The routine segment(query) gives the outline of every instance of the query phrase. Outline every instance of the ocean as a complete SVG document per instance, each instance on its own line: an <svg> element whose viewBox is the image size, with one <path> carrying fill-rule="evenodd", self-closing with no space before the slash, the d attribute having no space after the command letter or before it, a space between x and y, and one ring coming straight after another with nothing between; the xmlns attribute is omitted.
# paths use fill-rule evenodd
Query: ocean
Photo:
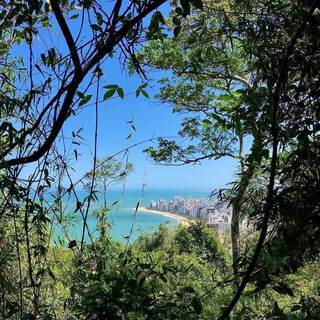
<svg viewBox="0 0 320 320"><path fill-rule="evenodd" d="M115 240L123 242L128 241L128 236L130 242L134 241L140 234L153 232L162 224L166 223L172 227L176 226L178 222L173 219L152 213L139 211L135 216L135 208L139 202L139 207L145 207L149 206L151 200L163 199L168 201L172 199L176 196L180 196L188 198L208 198L210 192L203 192L180 190L151 190L145 189L142 196L141 190L125 190L123 193L122 190L110 190L107 195L108 199L108 206L112 208L108 216L108 220L111 225L110 236ZM92 202L91 209L87 220L89 228L93 238L98 237L97 224L96 216L92 215L92 211L102 206L102 194L98 194L99 200ZM67 231L70 239L80 239L82 232L82 220L79 214L76 214L72 221L71 225L68 226ZM76 206L76 202L73 197L67 198L66 196L63 200L65 208L65 212L71 213L75 211ZM85 195L84 191L79 191L80 198ZM58 233L62 235L62 230L58 228ZM89 240L86 232L86 241Z"/></svg>

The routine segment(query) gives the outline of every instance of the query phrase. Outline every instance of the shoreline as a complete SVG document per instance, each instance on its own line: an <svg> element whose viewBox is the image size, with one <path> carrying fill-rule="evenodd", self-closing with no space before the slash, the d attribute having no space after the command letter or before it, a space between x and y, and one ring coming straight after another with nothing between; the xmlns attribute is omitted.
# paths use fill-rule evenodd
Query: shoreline
<svg viewBox="0 0 320 320"><path fill-rule="evenodd" d="M185 226L189 226L191 222L190 220L191 219L184 216L170 212L154 210L153 209L149 209L145 207L139 207L138 212L140 211L143 212L147 212L164 216L178 221L178 223L180 223Z"/></svg>

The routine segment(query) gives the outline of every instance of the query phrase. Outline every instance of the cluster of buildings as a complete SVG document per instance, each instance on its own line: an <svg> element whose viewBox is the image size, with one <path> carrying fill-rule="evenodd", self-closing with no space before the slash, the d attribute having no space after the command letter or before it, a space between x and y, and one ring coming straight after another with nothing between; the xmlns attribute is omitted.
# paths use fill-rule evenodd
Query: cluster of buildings
<svg viewBox="0 0 320 320"><path fill-rule="evenodd" d="M199 219L205 221L208 225L219 233L226 231L230 227L231 221L231 209L225 204L220 203L215 199L210 200L202 198L199 199L187 198L176 196L171 201L167 201L162 199L156 200L152 200L148 208L154 210L165 212L169 212L185 216Z"/></svg>

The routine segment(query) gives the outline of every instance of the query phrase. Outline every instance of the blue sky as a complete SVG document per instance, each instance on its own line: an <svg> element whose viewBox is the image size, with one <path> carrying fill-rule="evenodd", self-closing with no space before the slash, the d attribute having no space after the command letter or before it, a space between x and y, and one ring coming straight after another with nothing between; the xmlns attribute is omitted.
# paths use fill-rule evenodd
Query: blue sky
<svg viewBox="0 0 320 320"><path fill-rule="evenodd" d="M170 137L177 136L182 116L172 113L172 106L163 104L155 100L154 96L160 88L156 81L169 74L162 72L153 73L149 82L152 87L147 89L151 99L142 96L135 98L135 91L142 82L138 75L129 76L116 56L108 60L103 66L104 75L101 81L101 86L108 84L116 84L122 87L126 95L124 100L117 98L106 101L99 105L98 157L107 157L133 144L158 136ZM147 143L129 150L129 161L135 165L135 170L127 179L126 186L131 189L140 188L142 184L146 183L149 189L176 189L206 191L210 191L215 188L222 187L233 181L237 163L229 158L204 161L199 165L193 165L174 167L154 164L142 151L151 144ZM85 143L77 147L80 153L77 163L73 163L74 170L73 175L75 179L79 179L85 172L89 170L92 163L94 139L94 123L95 118L94 105L88 105L74 117L69 118L64 127L63 131L64 137L72 137L72 132L83 128L82 133ZM58 29L41 31L38 40L34 45L35 54L39 55L44 50L54 47L63 53L68 53L64 40ZM132 117L137 130L128 142L127 137L132 130L127 123ZM77 34L77 20L67 21L73 33ZM95 101L95 85L87 92L93 95L90 103ZM163 7L162 11L164 15L168 12L168 7ZM76 146L71 144L70 149L70 154ZM100 90L100 101L105 91ZM20 47L18 52L23 54Z"/></svg>
<svg viewBox="0 0 320 320"><path fill-rule="evenodd" d="M151 99L146 98L142 95L137 98L132 94L141 83L141 79L136 75L130 77L121 69L116 59L104 65L104 84L117 84L123 88L126 94L125 99L115 98L99 104L99 112L98 156L103 157L111 155L132 144L141 142L148 139L159 136L172 137L177 135L182 117L172 113L172 106L160 103L153 97L159 88L156 81L166 74L162 72L153 73L151 82L152 88L147 89ZM178 189L206 191L223 186L227 183L233 181L236 167L236 161L229 159L203 161L200 165L191 165L176 167L154 164L142 150L152 143L149 142L129 150L129 161L134 163L135 169L126 182L128 188L140 188L143 182L151 189ZM92 157L94 137L94 106L88 106L74 118L69 120L65 128L65 133L70 136L72 130L83 128L83 136L88 144L81 147L81 155L76 165L77 169L75 175L89 169ZM133 118L136 130L129 142L127 137L132 130L127 123Z"/></svg>

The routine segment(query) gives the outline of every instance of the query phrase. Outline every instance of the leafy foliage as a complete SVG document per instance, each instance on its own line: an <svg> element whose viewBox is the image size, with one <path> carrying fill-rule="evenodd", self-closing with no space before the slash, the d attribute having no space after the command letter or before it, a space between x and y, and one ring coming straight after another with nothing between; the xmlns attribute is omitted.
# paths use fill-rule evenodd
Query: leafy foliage
<svg viewBox="0 0 320 320"><path fill-rule="evenodd" d="M101 1L1 1L0 6L0 102L0 318L9 319L223 319L231 316L236 319L317 319L319 314L319 244L320 206L319 99L320 1L281 1L251 0L215 1L183 0L173 2L169 17L164 17L159 8L166 0L119 1L106 5ZM194 223L187 227L179 226L175 231L162 225L154 234L141 236L135 243L126 245L113 241L108 234L107 208L107 186L124 180L133 167L127 160L124 165L112 158L97 160L97 128L95 133L94 168L78 181L74 181L72 174L81 155L82 128L76 129L67 138L63 129L66 122L84 109L95 106L95 122L98 129L99 109L99 89L103 91L102 102L117 97L124 99L125 93L122 87L105 77L103 61L118 58L130 59L130 68L144 76L148 68L168 71L169 75L161 80L157 99L173 105L173 111L184 115L178 140L159 138L157 147L153 145L146 150L154 161L178 165L197 163L205 159L219 159L227 156L239 161L239 171L232 188L221 196L231 204L233 211L231 242L221 239L201 223ZM87 225L91 202L97 198L100 188L104 193L104 206L97 211L100 235L98 239L93 238ZM75 217L81 217L83 238L79 247L76 239L68 237L68 227ZM62 34L63 46L47 45L53 29ZM150 97L147 88L152 83L147 79L135 91L136 96ZM79 198L76 187L89 180L89 195L83 199ZM65 199L75 198L71 212L65 212ZM248 228L240 231L240 219L247 223ZM132 130L136 130L132 121L128 121ZM97 84L96 95L91 89Z"/></svg>

